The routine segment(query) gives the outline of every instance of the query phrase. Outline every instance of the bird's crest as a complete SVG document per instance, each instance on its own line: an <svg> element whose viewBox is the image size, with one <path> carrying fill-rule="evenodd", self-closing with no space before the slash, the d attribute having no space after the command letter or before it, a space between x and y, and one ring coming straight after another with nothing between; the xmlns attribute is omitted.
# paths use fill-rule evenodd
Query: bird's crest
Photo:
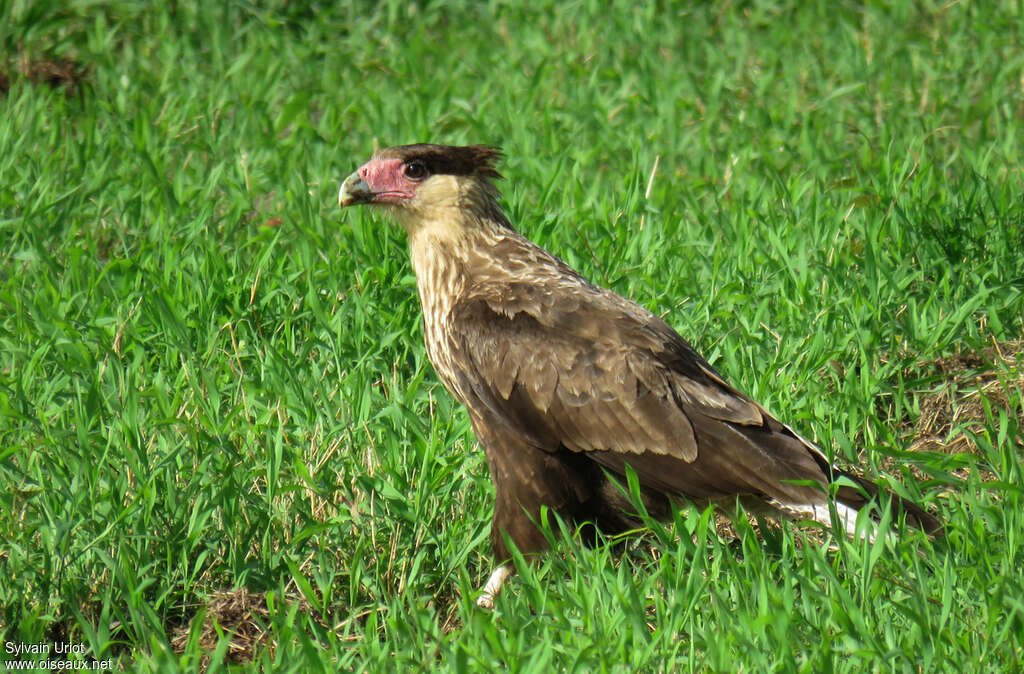
<svg viewBox="0 0 1024 674"><path fill-rule="evenodd" d="M503 154L500 148L486 145L450 146L431 144L414 144L386 148L377 153L376 158L381 159L396 158L406 162L415 160L423 163L431 174L474 176L494 180L503 178L496 168L496 164L502 159Z"/></svg>

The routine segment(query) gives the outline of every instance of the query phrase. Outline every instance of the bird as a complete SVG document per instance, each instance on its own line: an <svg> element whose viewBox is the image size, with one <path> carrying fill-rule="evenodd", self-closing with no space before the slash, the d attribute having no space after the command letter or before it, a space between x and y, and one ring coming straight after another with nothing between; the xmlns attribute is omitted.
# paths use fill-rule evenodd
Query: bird
<svg viewBox="0 0 1024 674"><path fill-rule="evenodd" d="M545 508L582 530L590 526L610 536L639 528L638 506L621 485L632 470L642 506L651 517L667 518L678 501L718 505L739 503L749 510L817 521L832 527L832 510L848 535L855 536L857 511L883 500L896 516L934 536L944 529L939 519L911 501L889 494L882 500L879 486L833 464L824 453L731 384L664 320L633 301L597 285L514 228L500 205L498 164L505 156L500 148L488 145L454 146L422 143L382 148L343 181L338 194L340 208L363 204L379 209L405 230L422 313L426 351L440 381L467 411L473 432L484 452L496 493L490 537L496 564L476 603L491 609L507 578L513 574L509 542L526 556L542 552L549 544L539 523Z"/></svg>

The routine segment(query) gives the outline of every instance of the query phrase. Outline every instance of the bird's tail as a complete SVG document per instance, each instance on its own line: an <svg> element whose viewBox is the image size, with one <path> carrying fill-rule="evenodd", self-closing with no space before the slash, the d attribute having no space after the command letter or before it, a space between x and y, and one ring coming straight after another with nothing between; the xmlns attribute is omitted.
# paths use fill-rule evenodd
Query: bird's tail
<svg viewBox="0 0 1024 674"><path fill-rule="evenodd" d="M836 502L857 511L873 502L883 507L888 499L888 507L894 521L903 516L907 523L925 532L930 536L944 536L944 525L938 518L924 510L921 506L890 492L886 492L874 483L856 475L832 467L832 480L842 477L852 482L857 486L845 484L839 486L836 492Z"/></svg>
<svg viewBox="0 0 1024 674"><path fill-rule="evenodd" d="M883 490L874 483L848 472L829 466L830 479L834 482L841 477L854 484L841 484L837 487L833 504L838 521L850 537L857 537L856 523L859 510L873 504L884 508L887 500L889 509L894 521L903 516L907 523L923 531L931 536L944 536L944 526L940 520L913 502ZM777 503L776 507L791 515L808 518L828 526L832 525L832 515L829 503L824 502L813 504L788 504ZM872 530L867 535L871 540L875 539L876 531Z"/></svg>

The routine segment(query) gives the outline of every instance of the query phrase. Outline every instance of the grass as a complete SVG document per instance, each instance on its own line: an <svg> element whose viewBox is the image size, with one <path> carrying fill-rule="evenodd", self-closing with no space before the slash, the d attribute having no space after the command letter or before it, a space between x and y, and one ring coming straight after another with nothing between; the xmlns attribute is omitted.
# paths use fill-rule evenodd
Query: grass
<svg viewBox="0 0 1024 674"><path fill-rule="evenodd" d="M740 2L713 8L592 2L173 3L0 1L0 71L0 283L0 629L5 644L71 641L93 658L140 671L272 668L279 671L411 669L565 671L1011 671L1024 666L1023 371L1009 349L1024 333L1024 143L1024 18L1021 3ZM426 141L503 144L506 205L519 228L591 277L659 312L736 383L836 457L940 513L950 526L943 543L906 531L896 542L845 542L804 526L756 527L739 517L734 537L718 536L711 513L688 508L623 546L586 549L553 525L554 553L520 572L491 614L472 603L491 563L487 538L493 490L464 413L439 385L424 353L414 286L401 232L365 213L336 210L338 183L379 145ZM915 423L940 394L953 409L942 441L917 452ZM252 615L234 639L224 605ZM976 416L955 416L971 395ZM935 363L969 363L952 374Z"/></svg>

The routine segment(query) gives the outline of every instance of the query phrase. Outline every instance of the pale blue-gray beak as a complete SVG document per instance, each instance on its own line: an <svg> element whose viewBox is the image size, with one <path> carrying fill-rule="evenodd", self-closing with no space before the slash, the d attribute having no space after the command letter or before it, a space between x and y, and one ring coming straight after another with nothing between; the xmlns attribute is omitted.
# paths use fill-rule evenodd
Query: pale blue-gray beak
<svg viewBox="0 0 1024 674"><path fill-rule="evenodd" d="M351 205L372 202L375 195L363 178L356 173L352 173L342 184L339 193L339 206L343 208Z"/></svg>

